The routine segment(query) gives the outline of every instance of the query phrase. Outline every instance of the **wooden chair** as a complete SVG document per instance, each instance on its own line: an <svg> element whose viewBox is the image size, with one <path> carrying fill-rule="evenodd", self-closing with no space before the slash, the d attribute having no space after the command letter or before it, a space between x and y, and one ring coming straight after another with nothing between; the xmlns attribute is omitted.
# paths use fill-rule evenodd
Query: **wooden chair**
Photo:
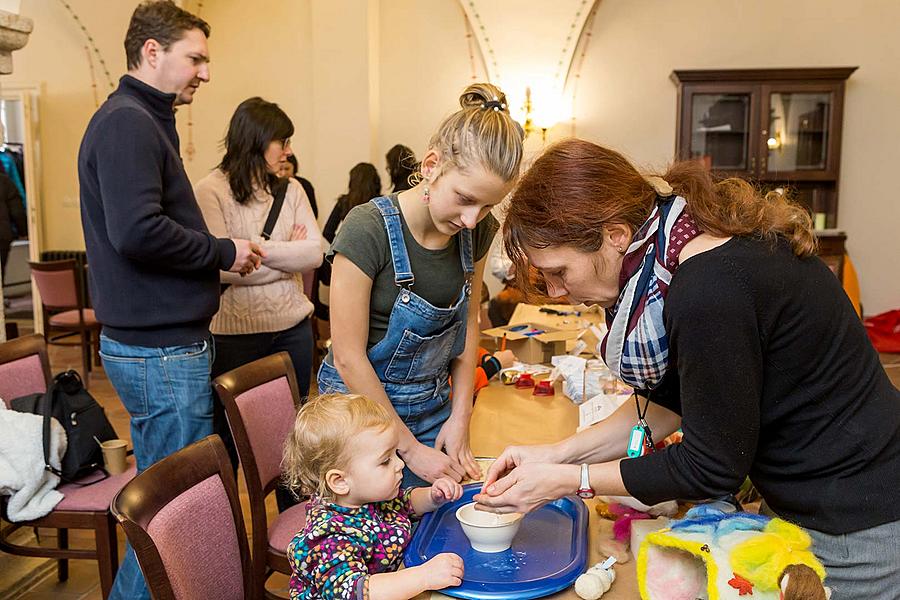
<svg viewBox="0 0 900 600"><path fill-rule="evenodd" d="M219 398L223 404L246 480L250 505L251 525L252 568L258 591L267 598L278 598L265 591L265 583L273 572L292 574L285 550L293 536L303 528L306 517L305 502L289 508L269 523L266 512L265 499L278 486L281 476L281 462L284 443L292 430L300 400L294 368L287 353L281 352L237 368L216 378L213 384Z"/></svg>
<svg viewBox="0 0 900 600"><path fill-rule="evenodd" d="M101 325L97 320L93 309L86 308L86 291L82 289L81 278L75 259L44 262L29 262L33 278L38 289L43 307L44 332L48 343L64 345L60 340L73 335L79 335L82 356L83 378L85 387L89 387L89 375L92 368L92 362L99 365L99 338ZM63 332L54 337L52 331ZM93 353L94 362L91 358Z"/></svg>
<svg viewBox="0 0 900 600"><path fill-rule="evenodd" d="M134 458L129 456L129 469L124 473L86 487L70 484L61 485L57 488L66 497L47 515L39 519L7 525L6 499L0 496L0 550L14 555L49 558L58 560L58 579L64 582L68 577L68 559L89 559L98 561L102 595L108 598L118 567L118 549L116 537L115 521L110 510L110 503L115 495L135 474ZM46 391L50 381L50 368L43 336L36 334L0 344L0 395L7 403L17 397ZM18 545L9 541L10 533L22 527L41 527L58 529L58 548ZM90 550L68 548L68 529L89 529L94 531L96 549ZM89 475L83 481L92 481L97 476Z"/></svg>
<svg viewBox="0 0 900 600"><path fill-rule="evenodd" d="M125 486L113 500L112 511L123 527L134 550L151 595L156 600L215 598L223 600L256 599L250 565L249 547L230 460L219 435L212 435L184 448L149 467Z"/></svg>

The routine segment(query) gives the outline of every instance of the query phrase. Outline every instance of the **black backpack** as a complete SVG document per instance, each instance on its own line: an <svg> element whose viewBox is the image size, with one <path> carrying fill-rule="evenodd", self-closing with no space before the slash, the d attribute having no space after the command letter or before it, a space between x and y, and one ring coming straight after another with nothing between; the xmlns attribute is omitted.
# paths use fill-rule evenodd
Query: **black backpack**
<svg viewBox="0 0 900 600"><path fill-rule="evenodd" d="M71 369L55 376L46 393L33 394L12 400L11 408L16 411L43 415L43 448L45 469L58 476L65 482L71 482L103 467L102 452L97 440L101 442L117 438L116 433L106 416L104 410L86 390L78 373ZM68 441L67 448L61 462L61 471L50 465L50 418L56 418L65 430ZM89 483L103 480L105 476Z"/></svg>

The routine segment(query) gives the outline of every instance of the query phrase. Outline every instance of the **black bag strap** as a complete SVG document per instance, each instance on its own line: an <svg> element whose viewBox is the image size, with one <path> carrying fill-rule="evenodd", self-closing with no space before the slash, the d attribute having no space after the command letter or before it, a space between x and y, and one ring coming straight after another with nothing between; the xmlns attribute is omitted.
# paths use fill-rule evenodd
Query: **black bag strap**
<svg viewBox="0 0 900 600"><path fill-rule="evenodd" d="M42 398L39 404L39 411L43 419L43 423L42 440L45 469L51 473L59 477L63 482L84 487L100 482L110 477L110 475L102 465L98 465L97 469L103 472L103 476L91 481L85 483L81 483L70 479L64 476L61 471L51 466L50 461L50 448L52 401L58 384L58 374L53 383L49 386L47 391Z"/></svg>
<svg viewBox="0 0 900 600"><path fill-rule="evenodd" d="M56 384L52 383L48 388L38 405L39 414L41 414L43 419L42 440L45 469L55 474L60 474L50 464L50 437L51 421L52 399L55 390Z"/></svg>
<svg viewBox="0 0 900 600"><path fill-rule="evenodd" d="M289 184L289 178L283 178L278 181L273 188L274 201L271 207L261 235L263 239L268 241L270 238L281 211Z"/></svg>

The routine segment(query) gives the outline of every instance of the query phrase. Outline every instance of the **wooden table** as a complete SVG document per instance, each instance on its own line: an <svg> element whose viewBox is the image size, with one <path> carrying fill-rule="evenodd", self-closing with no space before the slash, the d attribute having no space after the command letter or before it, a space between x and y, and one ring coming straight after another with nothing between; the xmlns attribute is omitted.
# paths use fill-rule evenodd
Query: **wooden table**
<svg viewBox="0 0 900 600"><path fill-rule="evenodd" d="M553 443L575 433L578 423L578 407L558 391L554 397L537 397L531 395L531 390L517 390L512 386L504 386L497 381L481 391L475 404L470 433L470 437L473 453L479 457L497 457L507 445ZM639 598L636 580L635 563L633 559L626 564L615 566L617 578L609 592L603 595L602 600L635 600ZM598 517L593 507L594 501L587 501L590 515L588 533L589 567L604 559L595 547L602 530L606 536L612 527L611 522ZM578 599L572 587L547 597L553 600ZM415 600L443 600L449 598L443 594L435 592L418 595Z"/></svg>

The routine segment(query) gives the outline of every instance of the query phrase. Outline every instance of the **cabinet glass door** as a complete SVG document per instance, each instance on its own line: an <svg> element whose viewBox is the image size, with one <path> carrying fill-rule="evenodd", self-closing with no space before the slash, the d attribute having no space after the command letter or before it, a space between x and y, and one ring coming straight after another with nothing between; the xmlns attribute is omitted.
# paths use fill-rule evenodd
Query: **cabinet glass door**
<svg viewBox="0 0 900 600"><path fill-rule="evenodd" d="M773 92L768 95L768 127L764 127L764 135L767 148L767 158L765 170L766 174L785 173L798 173L814 171L826 171L829 167L828 152L832 134L830 124L832 120L833 102L831 92Z"/></svg>
<svg viewBox="0 0 900 600"><path fill-rule="evenodd" d="M751 93L696 93L691 96L690 137L690 158L701 161L709 168L715 171L733 172L738 171L751 172L755 167L751 146Z"/></svg>

